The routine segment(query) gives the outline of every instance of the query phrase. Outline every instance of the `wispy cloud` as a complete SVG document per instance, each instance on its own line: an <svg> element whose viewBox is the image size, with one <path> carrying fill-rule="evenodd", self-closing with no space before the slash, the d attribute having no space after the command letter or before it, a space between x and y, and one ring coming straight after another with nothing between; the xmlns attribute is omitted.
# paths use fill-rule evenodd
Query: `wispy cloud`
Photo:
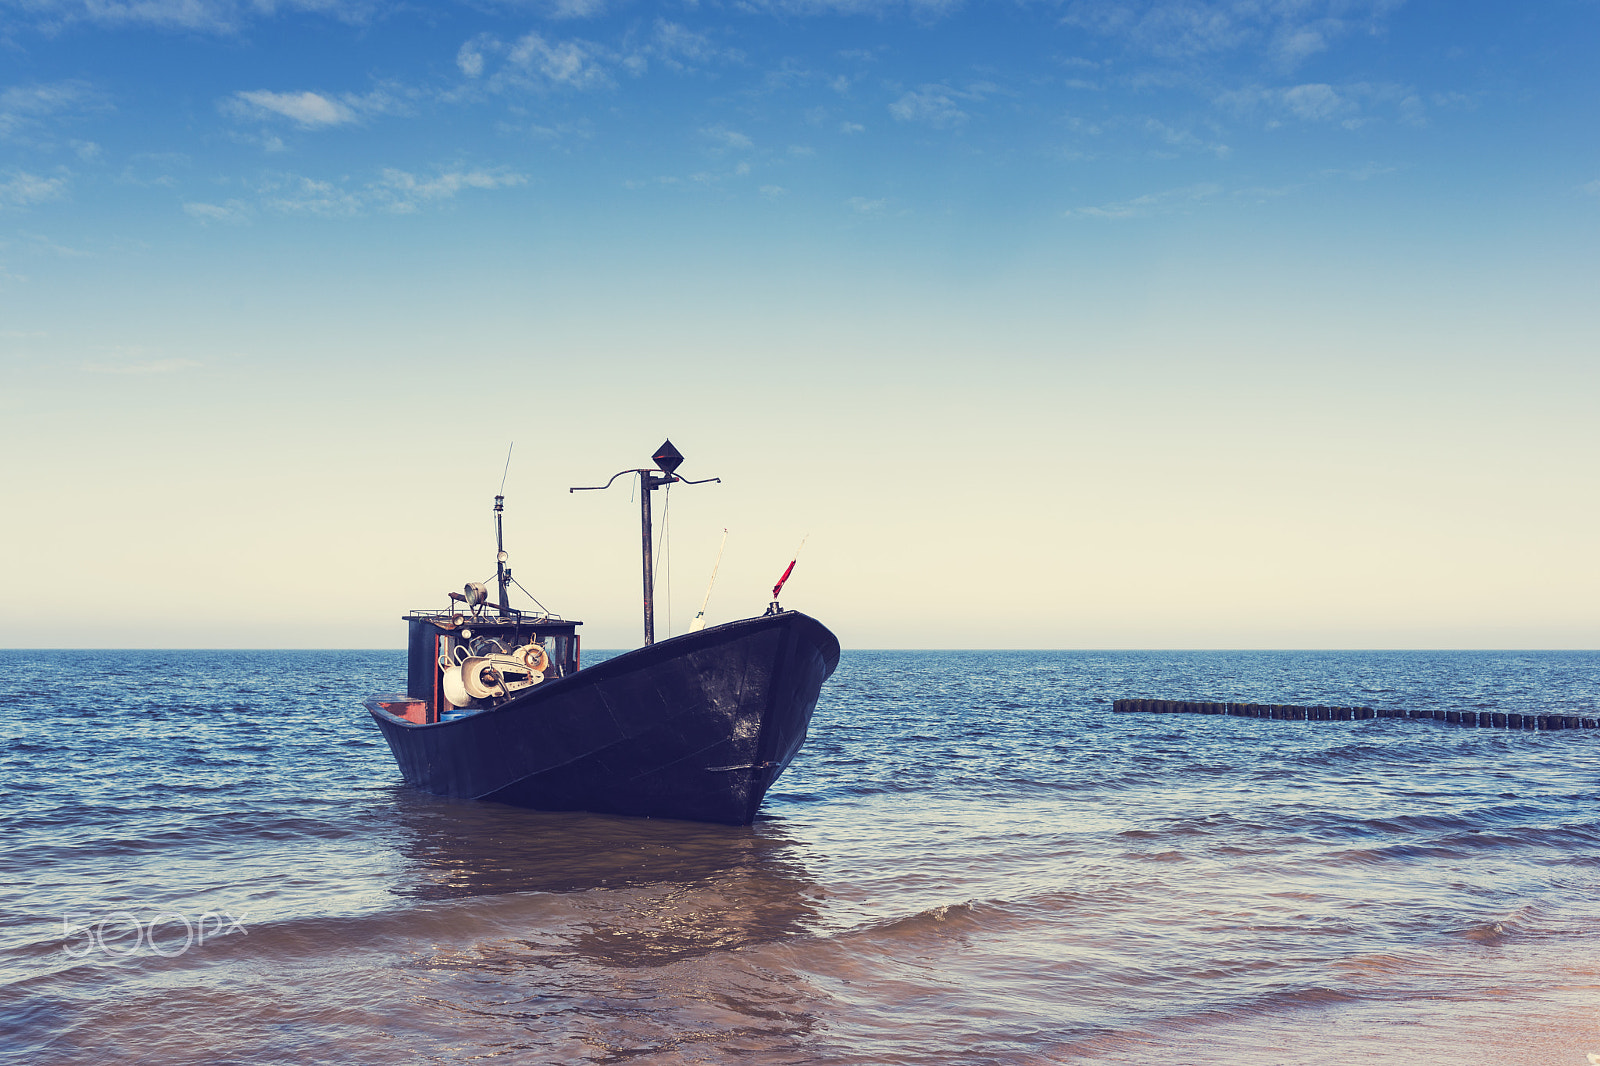
<svg viewBox="0 0 1600 1066"><path fill-rule="evenodd" d="M1066 115L1061 117L1060 124L1073 133L1088 136L1100 136L1104 130L1099 123L1074 115Z"/></svg>
<svg viewBox="0 0 1600 1066"><path fill-rule="evenodd" d="M1321 177L1340 178L1353 181L1367 181L1377 177L1395 172L1398 168L1392 165L1369 162L1355 166L1342 168L1331 168L1321 171Z"/></svg>
<svg viewBox="0 0 1600 1066"><path fill-rule="evenodd" d="M1074 0L1064 11L1063 22L1098 34L1125 39L1136 48L1162 57L1172 57L1207 53L1236 47L1249 37L1249 30L1233 12L1220 5L1168 0L1137 2L1130 0Z"/></svg>
<svg viewBox="0 0 1600 1066"><path fill-rule="evenodd" d="M312 91L282 92L267 90L239 91L222 101L220 107L225 113L242 120L287 119L306 129L325 128L353 123L368 115L393 112L399 109L399 101L388 92L380 89L366 94L346 93L335 95Z"/></svg>
<svg viewBox="0 0 1600 1066"><path fill-rule="evenodd" d="M523 84L534 83L544 87L587 89L611 86L614 82L607 68L614 60L614 53L602 45L582 40L553 41L536 32L530 32L508 47L506 68L509 77Z"/></svg>
<svg viewBox="0 0 1600 1066"><path fill-rule="evenodd" d="M290 174L278 175L259 182L253 188L254 199L232 198L222 202L188 202L183 205L184 212L200 223L242 224L250 221L261 211L279 214L347 218L378 212L410 215L429 205L450 201L466 191L502 189L527 184L528 176L503 168L443 168L431 174L419 174L395 168L383 168L375 180L357 183L346 180L325 180Z"/></svg>
<svg viewBox="0 0 1600 1066"><path fill-rule="evenodd" d="M385 168L379 182L367 186L368 192L373 203L387 210L399 213L413 213L424 204L452 199L465 190L489 190L524 185L528 180L525 175L507 170L453 170L440 172L430 177L423 177L393 168Z"/></svg>
<svg viewBox="0 0 1600 1066"><path fill-rule="evenodd" d="M906 92L888 106L889 114L899 122L920 122L939 127L950 127L966 122L970 116L962 106L981 101L994 88L985 82L962 89L957 89L943 84L925 85L916 90Z"/></svg>
<svg viewBox="0 0 1600 1066"><path fill-rule="evenodd" d="M230 109L246 117L264 117L272 115L288 118L305 127L333 126L355 121L356 115L352 109L336 100L315 92L283 93L264 90L238 92L229 102Z"/></svg>
<svg viewBox="0 0 1600 1066"><path fill-rule="evenodd" d="M456 51L456 66L469 81L482 80L487 89L588 90L615 88L619 76L639 77L647 73L652 58L674 72L689 73L715 62L744 62L741 51L717 46L709 35L673 21L657 17L647 34L627 33L619 47L579 38L562 40L534 30L509 43L485 32L469 39ZM491 70L493 60L499 61L498 69Z"/></svg>
<svg viewBox="0 0 1600 1066"><path fill-rule="evenodd" d="M751 169L749 163L740 162L729 171L699 170L685 176L678 174L659 174L654 178L630 178L622 182L623 189L649 189L654 186L663 186L672 189L722 189L728 182L741 178L749 178ZM762 186L763 193L767 189L778 189L779 186Z"/></svg>
<svg viewBox="0 0 1600 1066"><path fill-rule="evenodd" d="M1145 132L1159 139L1169 147L1181 149L1203 151L1225 159L1230 153L1229 147L1222 143L1203 139L1187 128L1171 126L1151 116L1144 121L1143 128Z"/></svg>
<svg viewBox="0 0 1600 1066"><path fill-rule="evenodd" d="M723 58L742 58L739 53L717 48L707 35L692 30L681 24L657 17L653 27L651 39L645 50L674 70L687 70L702 66Z"/></svg>
<svg viewBox="0 0 1600 1066"><path fill-rule="evenodd" d="M310 12L353 24L370 20L378 6L375 0L28 0L18 5L20 18L49 30L84 23L114 28L133 25L223 35L236 33L249 23L287 12Z"/></svg>
<svg viewBox="0 0 1600 1066"><path fill-rule="evenodd" d="M704 127L699 130L700 134L724 149L747 150L753 148L753 142L747 135L731 129L724 125L719 124L711 127Z"/></svg>
<svg viewBox="0 0 1600 1066"><path fill-rule="evenodd" d="M562 20L592 18L605 14L608 7L606 0L536 0L528 6L533 8L544 17L555 20Z"/></svg>
<svg viewBox="0 0 1600 1066"><path fill-rule="evenodd" d="M1177 212L1199 203L1213 199L1223 191L1219 185L1203 183L1094 206L1079 207L1065 212L1066 216L1118 220L1146 217Z"/></svg>
<svg viewBox="0 0 1600 1066"><path fill-rule="evenodd" d="M102 94L89 83L81 80L67 80L58 82L9 87L0 92L0 138L10 138L59 116L106 110L109 106Z"/></svg>
<svg viewBox="0 0 1600 1066"><path fill-rule="evenodd" d="M1216 96L1213 103L1242 116L1264 114L1269 128L1288 120L1316 123L1336 123L1350 129L1358 128L1385 112L1406 125L1421 125L1426 123L1425 106L1419 94L1410 87L1391 83L1358 82L1346 84L1309 83L1287 87L1252 87L1227 91Z"/></svg>
<svg viewBox="0 0 1600 1066"><path fill-rule="evenodd" d="M129 156L126 164L116 179L119 183L147 187L174 187L179 183L176 173L191 170L193 160L186 153L163 152L140 152Z"/></svg>
<svg viewBox="0 0 1600 1066"><path fill-rule="evenodd" d="M1349 111L1354 105L1327 84L1318 83L1300 85L1282 91L1280 98L1282 105L1298 117L1310 121L1327 120Z"/></svg>
<svg viewBox="0 0 1600 1066"><path fill-rule="evenodd" d="M185 202L182 209L192 218L205 223L220 223L236 225L248 222L251 217L251 211L248 205L242 201L234 199L222 204L217 204L202 202Z"/></svg>
<svg viewBox="0 0 1600 1066"><path fill-rule="evenodd" d="M480 34L462 43L458 50L456 58L457 67L467 78L474 79L481 77L486 67L486 53L500 50L502 46L491 34Z"/></svg>
<svg viewBox="0 0 1600 1066"><path fill-rule="evenodd" d="M962 0L742 0L740 5L750 10L765 11L785 15L855 14L882 16L905 13L920 21L933 22L945 17L962 7Z"/></svg>
<svg viewBox="0 0 1600 1066"><path fill-rule="evenodd" d="M1362 30L1378 32L1402 0L1281 0L1274 2L1247 0L1074 0L1064 9L1063 23L1124 42L1131 50L1166 60L1186 60L1240 50L1255 52L1269 65L1289 71L1311 56L1328 50L1339 40Z"/></svg>
<svg viewBox="0 0 1600 1066"><path fill-rule="evenodd" d="M21 170L9 170L0 181L0 208L25 208L59 198L64 195L67 184L66 177L44 177Z"/></svg>
<svg viewBox="0 0 1600 1066"><path fill-rule="evenodd" d="M270 181L263 184L261 200L263 206L277 213L309 215L328 217L352 217L364 213L370 202L364 195L365 188L351 189L339 182L315 179L302 176L291 176Z"/></svg>

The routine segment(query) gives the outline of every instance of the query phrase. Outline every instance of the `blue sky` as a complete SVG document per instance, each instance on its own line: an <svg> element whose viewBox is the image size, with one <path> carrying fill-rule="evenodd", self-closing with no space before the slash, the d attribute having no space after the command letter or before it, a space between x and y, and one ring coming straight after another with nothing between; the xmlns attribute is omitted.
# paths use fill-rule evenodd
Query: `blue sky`
<svg viewBox="0 0 1600 1066"><path fill-rule="evenodd" d="M1600 189L1596 2L1509 5L1290 0L941 4L482 3L457 5L0 2L0 433L10 464L0 594L30 611L0 625L0 643L383 646L395 642L395 610L429 603L482 569L484 514L510 440L529 584L609 647L636 639L630 505L564 493L640 461L668 434L720 486L676 494L674 626L694 612L722 527L734 529L712 614L750 614L802 535L812 533L791 601L834 625L849 646L1597 646L1600 578L1592 561ZM78 634L79 602L163 618L160 638Z"/></svg>

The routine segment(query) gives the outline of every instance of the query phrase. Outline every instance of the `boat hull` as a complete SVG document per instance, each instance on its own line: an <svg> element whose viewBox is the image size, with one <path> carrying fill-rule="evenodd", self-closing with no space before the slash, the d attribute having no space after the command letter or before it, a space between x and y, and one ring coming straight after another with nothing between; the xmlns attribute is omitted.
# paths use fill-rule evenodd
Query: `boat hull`
<svg viewBox="0 0 1600 1066"><path fill-rule="evenodd" d="M506 803L543 810L577 810L734 824L749 824L769 788L801 749L821 687L838 665L838 639L816 620L794 611L715 626L631 651L535 688L499 706L435 723L417 723L392 714L375 698L366 704L393 752L408 785L438 795Z"/></svg>

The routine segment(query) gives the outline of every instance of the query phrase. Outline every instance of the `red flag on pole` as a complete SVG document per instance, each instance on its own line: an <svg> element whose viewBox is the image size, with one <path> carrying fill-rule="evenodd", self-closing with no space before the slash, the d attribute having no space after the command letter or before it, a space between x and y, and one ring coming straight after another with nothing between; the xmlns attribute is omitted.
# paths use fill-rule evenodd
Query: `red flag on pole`
<svg viewBox="0 0 1600 1066"><path fill-rule="evenodd" d="M773 589L772 595L774 600L778 598L782 587L789 577L793 570L797 560L792 560Z"/></svg>
<svg viewBox="0 0 1600 1066"><path fill-rule="evenodd" d="M773 589L773 600L776 601L783 586L790 576L797 562L799 553L800 554L809 535L808 533L802 540L801 544L797 549L794 557Z"/></svg>

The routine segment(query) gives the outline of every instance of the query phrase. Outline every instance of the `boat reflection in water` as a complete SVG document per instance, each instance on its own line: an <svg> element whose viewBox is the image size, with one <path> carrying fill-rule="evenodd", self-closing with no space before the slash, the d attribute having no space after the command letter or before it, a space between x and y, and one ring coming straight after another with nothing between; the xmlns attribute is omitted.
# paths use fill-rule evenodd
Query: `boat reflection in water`
<svg viewBox="0 0 1600 1066"><path fill-rule="evenodd" d="M397 895L428 901L481 901L460 911L463 921L484 923L472 952L456 961L467 969L482 967L491 955L498 971L520 963L542 969L562 957L607 967L657 966L805 934L815 923L819 893L799 859L799 849L775 818L740 828L667 820L649 820L575 812L544 812L437 798L397 789L396 804L403 871L390 890Z"/></svg>

